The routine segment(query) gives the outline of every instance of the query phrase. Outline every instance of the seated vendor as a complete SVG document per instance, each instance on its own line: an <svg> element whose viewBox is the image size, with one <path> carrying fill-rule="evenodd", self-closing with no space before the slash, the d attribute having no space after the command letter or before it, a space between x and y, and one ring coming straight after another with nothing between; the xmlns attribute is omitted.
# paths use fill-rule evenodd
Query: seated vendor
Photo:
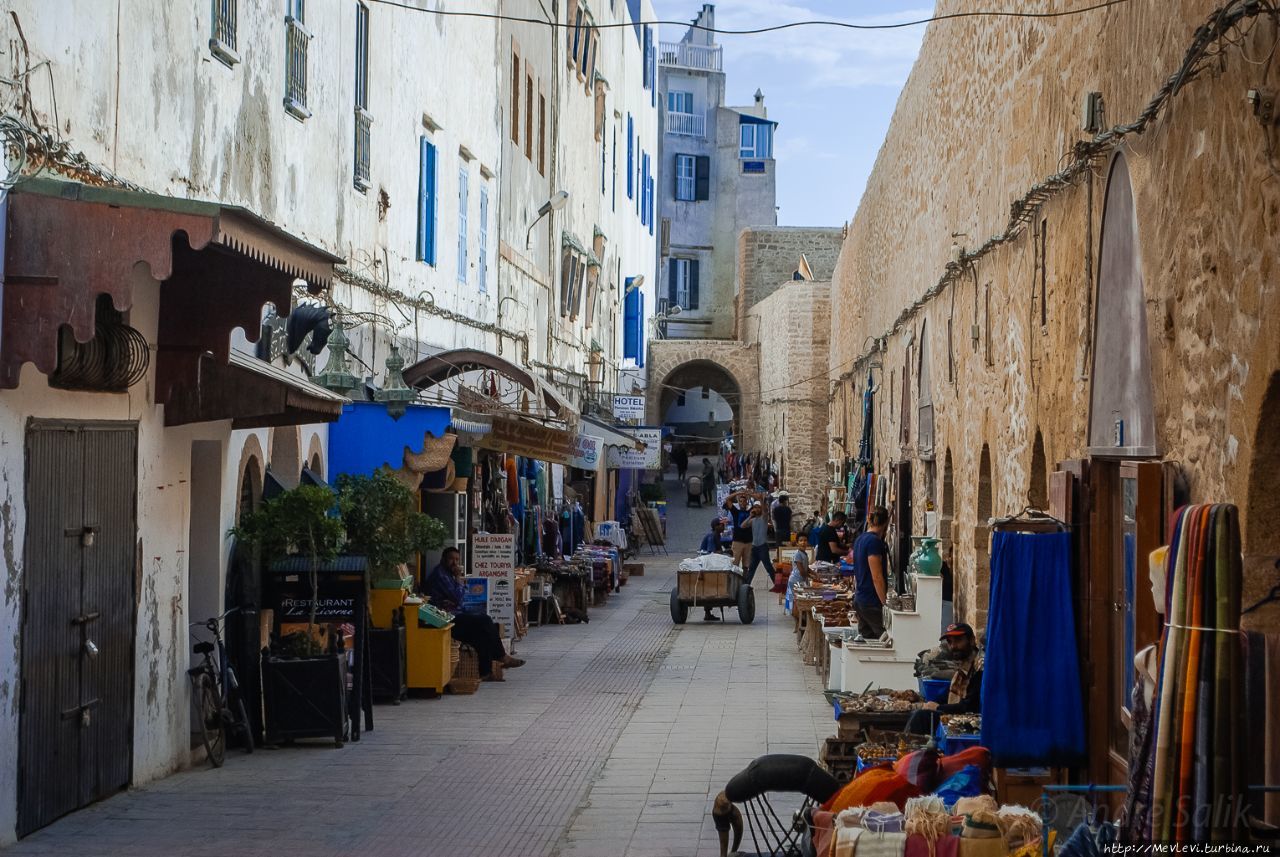
<svg viewBox="0 0 1280 857"><path fill-rule="evenodd" d="M932 734L936 732L939 714L981 713L983 658L978 648L974 631L967 623L949 625L939 640L947 645L951 658L958 663L949 687L947 703L921 702L907 724L906 731L921 734Z"/></svg>
<svg viewBox="0 0 1280 857"><path fill-rule="evenodd" d="M476 651L481 679L489 681L504 681L503 669L522 666L525 662L506 653L498 626L489 615L462 611L464 591L459 551L453 547L446 547L439 563L423 580L422 590L433 605L452 614L454 618L452 635L455 640L468 645Z"/></svg>
<svg viewBox="0 0 1280 857"><path fill-rule="evenodd" d="M718 517L712 519L709 532L704 536L699 549L700 554L719 554L723 552L722 537L725 526L723 519ZM720 621L719 617L714 614L712 607L704 605L704 621Z"/></svg>

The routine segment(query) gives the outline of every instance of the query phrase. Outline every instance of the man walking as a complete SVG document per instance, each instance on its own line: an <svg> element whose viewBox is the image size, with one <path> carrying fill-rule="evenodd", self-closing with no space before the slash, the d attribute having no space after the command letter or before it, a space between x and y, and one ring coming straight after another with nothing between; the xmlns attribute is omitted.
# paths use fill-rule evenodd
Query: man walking
<svg viewBox="0 0 1280 857"><path fill-rule="evenodd" d="M859 634L867 641L879 640L885 633L883 613L887 592L887 545L884 539L888 521L888 511L882 507L875 507L868 516L868 529L856 539L853 546L853 563L856 586L854 603L858 618Z"/></svg>
<svg viewBox="0 0 1280 857"><path fill-rule="evenodd" d="M751 495L744 490L728 496L723 506L730 519L732 530L732 557L734 565L745 571L751 558L753 536L751 525L751 513L746 505Z"/></svg>
<svg viewBox="0 0 1280 857"><path fill-rule="evenodd" d="M702 484L703 502L709 505L713 504L716 496L716 475L714 467L708 458L703 458Z"/></svg>
<svg viewBox="0 0 1280 857"><path fill-rule="evenodd" d="M771 511L776 541L779 546L790 543L792 537L793 517L793 511L789 504L789 494L785 491L779 491Z"/></svg>
<svg viewBox="0 0 1280 857"><path fill-rule="evenodd" d="M683 446L678 446L671 454L677 469L678 479L684 483L688 467L688 461L689 457L687 449Z"/></svg>
<svg viewBox="0 0 1280 857"><path fill-rule="evenodd" d="M749 567L745 579L747 585L751 585L757 565L763 564L771 588L775 582L775 570L769 555L770 550L768 533L769 529L769 523L763 502L758 499L752 503L750 510L750 523L751 541Z"/></svg>

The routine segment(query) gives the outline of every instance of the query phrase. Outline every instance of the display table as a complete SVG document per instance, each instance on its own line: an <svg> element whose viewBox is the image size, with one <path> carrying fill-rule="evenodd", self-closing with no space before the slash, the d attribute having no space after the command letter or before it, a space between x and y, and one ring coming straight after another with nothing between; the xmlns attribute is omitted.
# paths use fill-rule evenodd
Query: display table
<svg viewBox="0 0 1280 857"><path fill-rule="evenodd" d="M901 689L915 687L914 665L918 654L937 645L941 627L942 597L942 577L915 575L916 608L913 612L885 608L890 645L886 646L881 642L853 642L858 634L856 627L833 629L828 632L830 666L827 687L834 690L859 691L868 686Z"/></svg>

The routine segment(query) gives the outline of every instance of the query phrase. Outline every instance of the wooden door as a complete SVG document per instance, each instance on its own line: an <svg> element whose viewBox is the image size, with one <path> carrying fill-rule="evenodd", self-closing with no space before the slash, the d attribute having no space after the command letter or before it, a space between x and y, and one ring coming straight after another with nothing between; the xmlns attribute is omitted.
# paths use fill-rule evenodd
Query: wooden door
<svg viewBox="0 0 1280 857"><path fill-rule="evenodd" d="M18 835L25 835L76 809L126 787L131 777L135 606L134 579L136 531L136 425L131 423L76 423L34 420L27 431L26 482L27 532L25 555L19 755Z"/></svg>

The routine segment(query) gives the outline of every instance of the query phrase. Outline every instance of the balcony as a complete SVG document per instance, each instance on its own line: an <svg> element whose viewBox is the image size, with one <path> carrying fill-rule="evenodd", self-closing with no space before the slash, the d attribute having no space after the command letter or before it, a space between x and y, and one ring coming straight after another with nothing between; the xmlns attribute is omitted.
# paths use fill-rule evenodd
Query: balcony
<svg viewBox="0 0 1280 857"><path fill-rule="evenodd" d="M659 42L659 62L665 66L716 72L722 71L722 46L707 46L693 45L683 42Z"/></svg>
<svg viewBox="0 0 1280 857"><path fill-rule="evenodd" d="M668 134L700 138L706 138L706 114L700 114L667 112L664 132Z"/></svg>

